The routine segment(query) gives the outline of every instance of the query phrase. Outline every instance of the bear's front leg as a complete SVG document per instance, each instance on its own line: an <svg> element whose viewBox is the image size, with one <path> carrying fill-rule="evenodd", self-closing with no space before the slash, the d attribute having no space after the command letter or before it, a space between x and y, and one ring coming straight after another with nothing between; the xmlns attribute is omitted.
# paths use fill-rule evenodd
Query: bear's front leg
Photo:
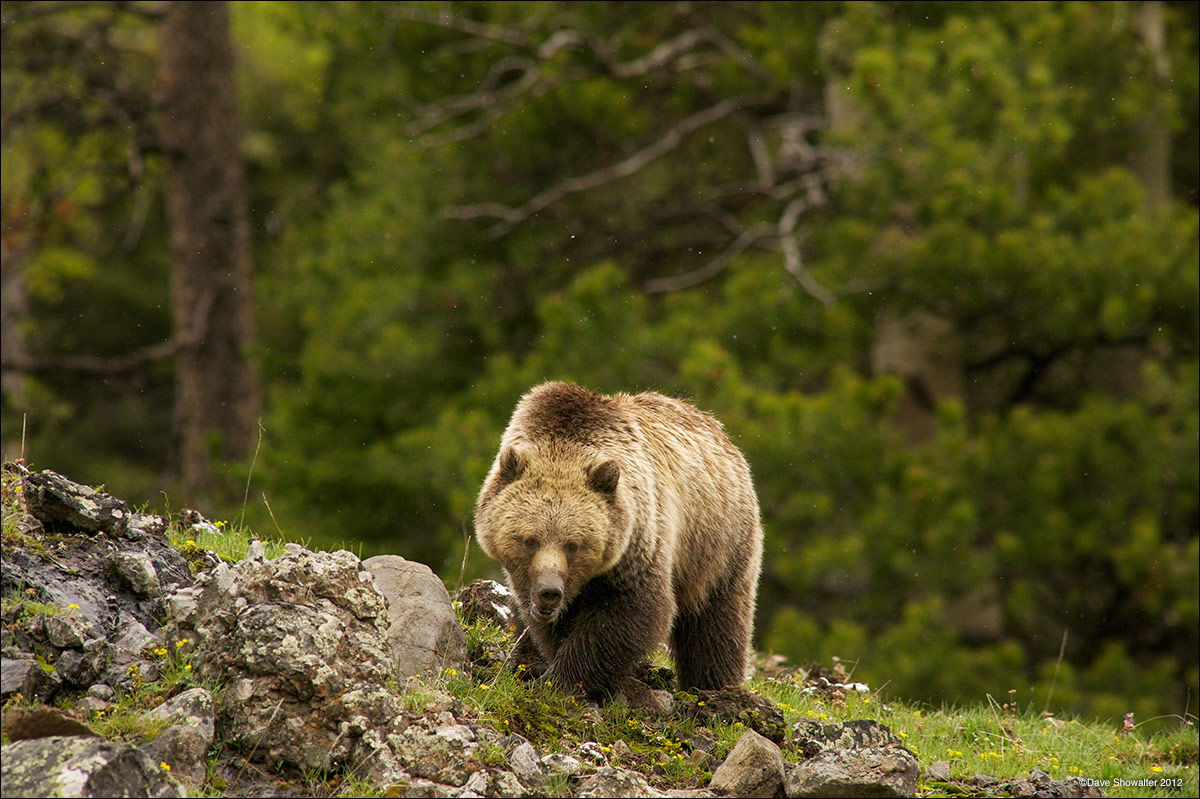
<svg viewBox="0 0 1200 799"><path fill-rule="evenodd" d="M629 677L635 665L649 655L657 644L665 639L674 610L674 600L665 579L646 578L623 582L611 575L592 580L572 603L566 615L553 626L554 652L544 678L569 690L581 690L591 698L608 699L620 693L622 681Z"/></svg>

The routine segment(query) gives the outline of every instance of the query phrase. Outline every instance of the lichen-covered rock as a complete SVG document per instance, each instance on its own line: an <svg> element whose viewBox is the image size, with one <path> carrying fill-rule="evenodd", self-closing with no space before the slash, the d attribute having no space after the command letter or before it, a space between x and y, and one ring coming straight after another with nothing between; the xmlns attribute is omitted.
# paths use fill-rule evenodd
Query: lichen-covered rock
<svg viewBox="0 0 1200 799"><path fill-rule="evenodd" d="M611 766L604 766L597 769L595 773L581 783L575 795L580 798L593 797L609 797L613 799L625 799L639 797L664 797L663 793L652 787L643 776L635 772Z"/></svg>
<svg viewBox="0 0 1200 799"><path fill-rule="evenodd" d="M43 471L39 473L27 473L23 479L23 494L29 512L49 529L65 529L89 532L123 532L133 514L127 503L110 495L72 481L55 472Z"/></svg>
<svg viewBox="0 0 1200 799"><path fill-rule="evenodd" d="M174 724L186 726L195 730L206 742L206 746L212 743L215 733L215 710L212 694L206 688L194 688L185 691L147 713L147 718L167 720Z"/></svg>
<svg viewBox="0 0 1200 799"><path fill-rule="evenodd" d="M288 545L280 558L246 560L232 567L223 563L199 577L196 584L167 598L181 638L188 638L196 647L193 664L198 675L228 681L217 715L225 739L258 758L307 768L328 768L353 762L370 763L379 780L401 779L405 773L392 756L389 740L408 725L399 699L385 687L397 675L384 636L388 626L387 603L358 557L347 551L314 553L296 545Z"/></svg>
<svg viewBox="0 0 1200 799"><path fill-rule="evenodd" d="M805 719L795 723L788 730L788 745L808 757L828 749L858 749L874 746L901 745L901 740L895 736L887 726L873 720L853 720L841 723L823 724L817 721Z"/></svg>
<svg viewBox="0 0 1200 799"><path fill-rule="evenodd" d="M482 765L474 756L478 747L475 731L467 725L447 725L431 730L413 726L405 730L402 736L392 742L398 761L413 775L444 784L463 786L474 772L479 770Z"/></svg>
<svg viewBox="0 0 1200 799"><path fill-rule="evenodd" d="M51 736L21 741L3 746L3 792L5 797L108 797L112 796L171 797L185 797L186 793L168 776L168 772L145 753L126 744L95 738L75 736Z"/></svg>
<svg viewBox="0 0 1200 799"><path fill-rule="evenodd" d="M712 790L740 797L776 797L783 792L784 771L782 753L776 745L752 730L745 730L731 752L714 773L709 786Z"/></svg>
<svg viewBox="0 0 1200 799"><path fill-rule="evenodd" d="M110 558L109 565L115 576L129 588L135 595L150 598L159 596L162 592L161 583L152 560L143 552L117 552Z"/></svg>
<svg viewBox="0 0 1200 799"><path fill-rule="evenodd" d="M172 775L191 784L201 784L206 776L205 756L215 736L215 709L212 695L205 688L192 688L147 713L147 718L171 721L171 725L154 739L141 747L155 762L166 763L172 768Z"/></svg>
<svg viewBox="0 0 1200 799"><path fill-rule="evenodd" d="M379 555L362 562L374 578L376 586L388 602L389 624L386 635L400 677L436 674L447 668L460 668L467 662L468 651L465 635L451 605L449 595L440 579L426 565L409 561L397 555Z"/></svg>
<svg viewBox="0 0 1200 799"><path fill-rule="evenodd" d="M854 748L828 748L788 770L783 784L787 797L911 797L916 795L919 766L916 758L907 748L895 745Z"/></svg>

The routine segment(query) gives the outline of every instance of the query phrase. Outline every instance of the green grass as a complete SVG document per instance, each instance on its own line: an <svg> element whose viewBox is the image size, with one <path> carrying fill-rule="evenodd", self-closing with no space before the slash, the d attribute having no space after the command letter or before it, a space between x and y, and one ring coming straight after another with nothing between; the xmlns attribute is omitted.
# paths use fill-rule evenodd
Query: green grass
<svg viewBox="0 0 1200 799"><path fill-rule="evenodd" d="M252 541L261 540L268 560L282 555L287 542L277 539L260 537L247 528L221 520L212 523L216 530L198 529L172 520L167 532L170 543L176 548L193 564L203 563L203 553L207 550L213 551L223 560L236 563L244 559Z"/></svg>
<svg viewBox="0 0 1200 799"><path fill-rule="evenodd" d="M808 694L798 679L757 679L748 686L780 707L788 725L805 718L831 724L856 719L872 719L886 725L917 755L923 773L936 762L949 762L951 783L921 783L920 793L925 796L956 795L963 788L953 783L984 774L1002 781L1025 778L1035 769L1047 772L1056 781L1074 777L1109 781L1106 791L1111 796L1147 796L1146 787L1122 786L1116 781L1160 780L1154 795L1197 796L1197 731L1194 721L1164 720L1130 729L1095 721L1056 718L987 699L969 708L932 708L867 693L849 692L834 699ZM619 700L596 710L547 686L520 681L510 670L482 669L475 679L458 671L444 673L437 687L460 699L473 717L504 732L520 732L541 752L574 752L581 742L595 740L617 765L641 771L658 787L703 787L711 777L711 767L725 757L745 729L739 722L716 722L702 728L687 718L652 719L638 714ZM507 634L486 621L465 624L469 646L507 646ZM708 758L692 757L686 742L695 734L715 740ZM625 741L632 753L620 758L612 755L616 741ZM784 756L792 761L798 756L788 751Z"/></svg>
<svg viewBox="0 0 1200 799"><path fill-rule="evenodd" d="M949 761L951 780L968 780L981 773L1003 780L1026 778L1033 769L1043 770L1058 780L1074 777L1110 781L1109 796L1145 796L1146 789L1114 787L1112 781L1148 779L1171 780L1176 787L1161 787L1154 795L1197 795L1197 730L1193 722L1181 721L1143 733L1138 727L1125 731L1114 725L1079 719L1058 719L989 700L973 707L933 709L890 699L882 702L876 695L851 693L838 704L804 694L802 687L786 681L759 681L752 686L782 707L789 723L800 718L816 718L833 722L869 718L887 725L918 756L923 772L936 761ZM926 796L944 795L946 785L922 784Z"/></svg>

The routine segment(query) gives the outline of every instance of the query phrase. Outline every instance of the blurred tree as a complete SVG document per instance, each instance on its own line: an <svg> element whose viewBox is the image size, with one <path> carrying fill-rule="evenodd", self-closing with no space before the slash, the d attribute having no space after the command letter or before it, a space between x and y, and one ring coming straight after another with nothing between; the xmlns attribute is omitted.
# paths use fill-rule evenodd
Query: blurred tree
<svg viewBox="0 0 1200 799"><path fill-rule="evenodd" d="M227 5L223 2L171 4L166 10L161 27L160 66L162 146L167 158L166 203L170 229L172 309L176 351L175 440L173 451L189 502L209 494L215 486L214 461L223 462L249 456L261 404L261 391L256 366L249 358L256 328L248 206L240 148L241 132L235 90Z"/></svg>
<svg viewBox="0 0 1200 799"><path fill-rule="evenodd" d="M214 488L213 464L247 455L261 399L255 365L249 359L255 328L249 228L226 6L222 3L168 5L162 16L159 73L161 115L156 114L149 68L161 11L154 5L101 2L80 7L42 3L6 4L5 41L15 58L6 60L5 147L20 167L5 174L5 330L5 402L24 408L36 405L12 379L16 374L39 374L60 385L102 381L136 404L147 371L171 362L175 372L173 443L169 463L153 464L180 476L186 495L194 500ZM85 329L44 337L36 357L24 338L29 307L24 288L31 279L50 303L62 303L67 290L100 280L105 257L128 255L141 243L152 194L165 191L171 253L172 333L164 342L101 354L104 342ZM132 215L115 249L108 243L113 227L112 211L132 204ZM109 180L115 167L114 152L126 151L128 175ZM165 165L147 174L146 161L165 153ZM87 307L79 316L112 314L109 307ZM143 337L127 329L115 338L136 342ZM142 281L121 281L122 292ZM78 298L90 306L96 296L87 294Z"/></svg>
<svg viewBox="0 0 1200 799"><path fill-rule="evenodd" d="M144 493L154 491L170 432L170 319L163 302L168 279L167 259L160 256L164 225L155 198L162 176L152 99L157 13L153 6L136 3L63 4L7 2L3 12L3 243L6 304L3 407L6 456L19 447L23 413L28 413L28 455L43 463L74 464L78 479L136 485ZM9 392L16 374L20 391Z"/></svg>

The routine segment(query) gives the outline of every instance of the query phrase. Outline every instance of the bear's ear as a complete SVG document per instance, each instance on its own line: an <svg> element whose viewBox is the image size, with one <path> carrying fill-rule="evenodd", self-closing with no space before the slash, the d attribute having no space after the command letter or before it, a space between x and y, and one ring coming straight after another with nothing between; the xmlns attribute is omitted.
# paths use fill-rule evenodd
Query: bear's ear
<svg viewBox="0 0 1200 799"><path fill-rule="evenodd" d="M514 447L507 447L501 453L499 459L499 478L501 485L506 485L515 481L519 478L526 468L526 460Z"/></svg>
<svg viewBox="0 0 1200 799"><path fill-rule="evenodd" d="M600 493L606 495L611 495L615 493L620 477L620 470L618 464L613 460L609 460L590 468L588 478L590 487Z"/></svg>

